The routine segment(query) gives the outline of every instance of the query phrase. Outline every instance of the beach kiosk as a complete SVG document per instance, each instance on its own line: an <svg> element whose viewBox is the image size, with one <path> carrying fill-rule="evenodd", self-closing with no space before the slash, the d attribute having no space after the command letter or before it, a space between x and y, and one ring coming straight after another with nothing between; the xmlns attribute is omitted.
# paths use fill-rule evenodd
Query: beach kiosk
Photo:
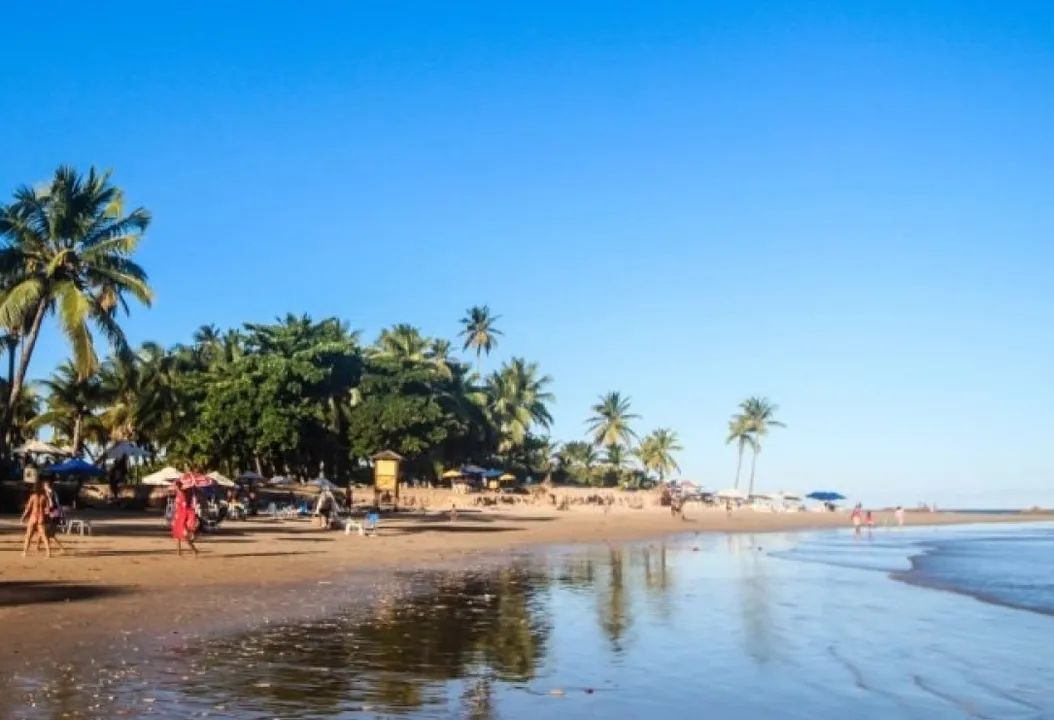
<svg viewBox="0 0 1054 720"><path fill-rule="evenodd" d="M394 504L398 506L399 488L399 471L400 463L404 458L390 449L375 454L371 458L374 464L374 486L375 500L383 493L387 492L391 494Z"/></svg>

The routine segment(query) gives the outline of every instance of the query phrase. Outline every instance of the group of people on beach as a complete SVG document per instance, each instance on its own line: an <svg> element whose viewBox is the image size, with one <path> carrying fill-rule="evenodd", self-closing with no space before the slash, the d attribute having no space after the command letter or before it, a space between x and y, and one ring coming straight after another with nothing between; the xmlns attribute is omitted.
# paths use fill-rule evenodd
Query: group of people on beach
<svg viewBox="0 0 1054 720"><path fill-rule="evenodd" d="M863 510L861 503L857 503L852 510L850 519L856 533L860 534L862 526L872 529L875 524L873 514L871 510ZM894 515L898 526L903 526L905 521L904 510L902 506L897 506L894 512Z"/></svg>

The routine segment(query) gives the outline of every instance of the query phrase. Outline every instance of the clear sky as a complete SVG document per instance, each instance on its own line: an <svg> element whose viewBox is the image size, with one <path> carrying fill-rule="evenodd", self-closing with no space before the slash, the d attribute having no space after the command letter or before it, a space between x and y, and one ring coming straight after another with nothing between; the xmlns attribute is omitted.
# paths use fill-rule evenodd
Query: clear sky
<svg viewBox="0 0 1054 720"><path fill-rule="evenodd" d="M631 395L641 431L667 425L681 433L683 474L713 488L731 485L736 453L724 445L727 417L751 393L772 397L789 428L770 437L759 460L760 489L837 489L870 503L935 501L945 506L1054 503L1054 7L1046 1L616 2L110 2L101 6L60 1L8 4L0 56L0 192L47 178L59 163L112 167L131 204L145 204L156 218L140 255L158 291L154 310L136 310L126 324L134 341L184 342L201 323L233 326L290 312L342 316L371 339L384 325L410 321L427 333L453 337L466 307L486 303L500 313L505 336L491 366L513 353L537 360L555 379L555 438L577 439L595 396L613 389ZM31 372L43 377L67 351L51 327Z"/></svg>

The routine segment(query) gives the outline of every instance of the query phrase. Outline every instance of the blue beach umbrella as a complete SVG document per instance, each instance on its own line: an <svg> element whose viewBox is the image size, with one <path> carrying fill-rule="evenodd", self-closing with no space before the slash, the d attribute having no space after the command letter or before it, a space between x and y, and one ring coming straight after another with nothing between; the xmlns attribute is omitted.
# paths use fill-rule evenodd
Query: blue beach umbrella
<svg viewBox="0 0 1054 720"><path fill-rule="evenodd" d="M78 458L74 458L61 463L44 468L44 473L60 476L76 476L101 477L105 475L105 470Z"/></svg>
<svg viewBox="0 0 1054 720"><path fill-rule="evenodd" d="M823 502L832 502L846 499L844 498L846 497L839 493L831 491L814 491L806 496L806 498Z"/></svg>

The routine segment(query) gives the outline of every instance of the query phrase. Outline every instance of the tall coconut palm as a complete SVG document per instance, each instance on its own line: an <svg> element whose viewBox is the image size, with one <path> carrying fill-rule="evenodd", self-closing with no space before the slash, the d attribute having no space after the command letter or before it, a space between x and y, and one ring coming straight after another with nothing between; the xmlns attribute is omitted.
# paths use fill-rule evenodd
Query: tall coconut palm
<svg viewBox="0 0 1054 720"><path fill-rule="evenodd" d="M115 317L118 307L128 312L128 294L149 307L154 297L144 270L131 259L150 222L150 214L140 207L125 215L122 192L110 182L110 174L90 169L85 177L69 167L59 167L51 181L41 188L19 187L11 204L0 206L0 275L5 289L0 296L0 327L25 328L23 348L6 404L10 409L17 405L45 316L53 309L72 349L73 365L79 378L87 378L98 366L91 326L102 332L115 352L128 353L126 337ZM5 413L5 427L11 413Z"/></svg>
<svg viewBox="0 0 1054 720"><path fill-rule="evenodd" d="M547 429L553 421L547 405L556 399L548 389L552 382L552 377L540 374L538 363L529 363L521 358L513 358L488 379L487 391L492 421L499 432L500 439L499 452L508 452L511 448L522 446L530 429L536 425Z"/></svg>
<svg viewBox="0 0 1054 720"><path fill-rule="evenodd" d="M656 472L659 476L660 482L664 482L667 474L681 470L674 457L674 453L682 451L683 447L679 443L676 432L665 428L661 428L652 432L641 441L637 454L646 470Z"/></svg>
<svg viewBox="0 0 1054 720"><path fill-rule="evenodd" d="M458 336L464 338L463 350L473 349L477 356L477 372L482 373L482 354L488 355L498 345L498 339L503 333L495 327L495 323L501 316L492 314L488 305L469 307L465 317L460 320L463 329Z"/></svg>
<svg viewBox="0 0 1054 720"><path fill-rule="evenodd" d="M738 489L740 480L743 455L745 448L754 448L754 438L749 424L744 416L740 415L736 415L728 422L728 436L726 440L726 444L737 443L738 456L734 487Z"/></svg>
<svg viewBox="0 0 1054 720"><path fill-rule="evenodd" d="M405 362L422 363L427 361L430 342L417 328L408 324L402 323L382 331L377 341L375 352L382 356Z"/></svg>
<svg viewBox="0 0 1054 720"><path fill-rule="evenodd" d="M766 436L771 428L785 428L785 424L775 419L775 415L780 408L764 397L751 397L740 403L740 416L747 427L752 439L751 447L753 451L748 495L752 495L754 491L756 462L757 456L761 450L761 439Z"/></svg>
<svg viewBox="0 0 1054 720"><path fill-rule="evenodd" d="M74 456L79 456L83 449L85 439L100 441L105 439L102 425L95 411L101 407L104 397L99 377L93 374L83 378L72 363L68 361L60 365L50 379L41 382L41 386L47 390L46 411L33 420L34 427L51 426L58 435L68 438Z"/></svg>
<svg viewBox="0 0 1054 720"><path fill-rule="evenodd" d="M598 402L592 406L593 416L587 420L587 429L593 435L594 443L598 445L609 446L620 442L628 446L637 436L630 426L631 421L640 417L630 412L631 402L629 397L624 397L618 392L610 392L600 398Z"/></svg>

